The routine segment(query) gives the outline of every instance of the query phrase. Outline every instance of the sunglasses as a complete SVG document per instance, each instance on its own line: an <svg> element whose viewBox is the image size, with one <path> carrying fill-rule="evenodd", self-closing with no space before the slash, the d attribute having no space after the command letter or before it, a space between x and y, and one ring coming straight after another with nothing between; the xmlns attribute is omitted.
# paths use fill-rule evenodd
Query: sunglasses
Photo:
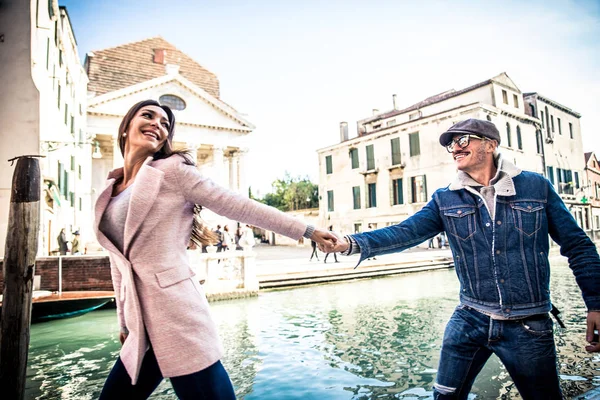
<svg viewBox="0 0 600 400"><path fill-rule="evenodd" d="M487 140L487 138L482 137L475 135L468 134L459 137L450 141L450 142L446 147L447 151L451 154L454 150L455 146L457 146L461 149L463 149L467 147L470 143L471 138L477 139L480 140Z"/></svg>

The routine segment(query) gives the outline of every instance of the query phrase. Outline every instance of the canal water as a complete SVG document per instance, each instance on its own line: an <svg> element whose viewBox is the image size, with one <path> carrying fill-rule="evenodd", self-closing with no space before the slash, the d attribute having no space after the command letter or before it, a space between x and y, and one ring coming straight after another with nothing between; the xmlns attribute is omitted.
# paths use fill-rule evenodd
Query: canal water
<svg viewBox="0 0 600 400"><path fill-rule="evenodd" d="M223 361L232 379L238 398L263 400L311 399L431 399L444 326L457 303L458 283L454 270L439 270L390 277L313 286L261 293L258 298L212 303L212 308L226 351ZM115 310L100 310L75 318L32 325L27 379L26 399L96 399L120 349ZM600 385L600 356L585 353L585 308L577 285L564 259L557 256L551 260L553 301L562 311L567 330L556 328L562 387L567 399ZM496 358L492 357L475 382L470 399L520 399L506 371ZM176 399L174 393L167 381L163 381L151 399Z"/></svg>

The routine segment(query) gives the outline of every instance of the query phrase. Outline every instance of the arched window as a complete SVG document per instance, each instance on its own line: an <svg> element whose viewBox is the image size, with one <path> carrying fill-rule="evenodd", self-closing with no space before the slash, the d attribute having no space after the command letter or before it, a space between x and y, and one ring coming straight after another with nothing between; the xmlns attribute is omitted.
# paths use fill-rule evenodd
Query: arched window
<svg viewBox="0 0 600 400"><path fill-rule="evenodd" d="M167 106L173 110L183 110L186 108L186 104L184 100L177 96L168 94L166 95L162 95L159 99L159 103Z"/></svg>
<svg viewBox="0 0 600 400"><path fill-rule="evenodd" d="M507 121L506 125L507 139L507 145L508 147L512 147L512 145L511 130L510 125Z"/></svg>
<svg viewBox="0 0 600 400"><path fill-rule="evenodd" d="M536 134L537 152L538 154L542 154L543 150L542 145L543 147L543 140L541 130L537 129L539 130L536 130Z"/></svg>
<svg viewBox="0 0 600 400"><path fill-rule="evenodd" d="M518 125L516 129L517 137L517 145L519 150L523 150L522 141L521 131L519 126Z"/></svg>
<svg viewBox="0 0 600 400"><path fill-rule="evenodd" d="M491 120L492 120L490 115L488 114L486 118L487 118L487 120L491 122Z"/></svg>

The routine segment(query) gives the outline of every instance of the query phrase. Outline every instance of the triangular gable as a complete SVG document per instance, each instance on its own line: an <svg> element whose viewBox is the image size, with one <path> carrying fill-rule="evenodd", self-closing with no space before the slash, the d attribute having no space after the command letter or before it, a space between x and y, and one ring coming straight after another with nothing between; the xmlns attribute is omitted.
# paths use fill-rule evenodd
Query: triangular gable
<svg viewBox="0 0 600 400"><path fill-rule="evenodd" d="M510 77L504 72L500 74L491 79L493 81L512 89L517 92L521 94L521 91Z"/></svg>
<svg viewBox="0 0 600 400"><path fill-rule="evenodd" d="M157 99L162 94L171 94L181 97L187 104L186 110L177 111L177 119L179 123L249 132L255 129L254 125L241 116L239 112L220 100L211 95L190 81L178 74L163 76L98 96L88 100L88 112L110 115L123 115L135 102L150 98Z"/></svg>

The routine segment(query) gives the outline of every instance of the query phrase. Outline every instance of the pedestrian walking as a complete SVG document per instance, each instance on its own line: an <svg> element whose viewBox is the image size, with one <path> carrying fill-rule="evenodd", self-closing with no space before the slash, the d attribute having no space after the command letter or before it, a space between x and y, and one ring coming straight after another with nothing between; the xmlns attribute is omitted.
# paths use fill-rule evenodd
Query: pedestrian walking
<svg viewBox="0 0 600 400"><path fill-rule="evenodd" d="M314 255L315 258L316 256L316 260L319 261L317 250L317 244L315 241L311 240L312 253L311 254L309 261L312 261Z"/></svg>
<svg viewBox="0 0 600 400"><path fill-rule="evenodd" d="M335 262L335 263L339 262L337 258L337 256L335 252L334 251L333 255ZM324 259L324 263L328 262L327 261L327 259L330 253L326 253ZM329 231L333 231L333 225L330 225L328 228Z"/></svg>
<svg viewBox="0 0 600 400"><path fill-rule="evenodd" d="M73 234L73 238L71 243L71 254L74 255L79 255L81 254L80 247L80 243L79 238L80 240L80 234L78 230L76 230L76 231L71 234Z"/></svg>
<svg viewBox="0 0 600 400"><path fill-rule="evenodd" d="M69 249L68 248L68 242L66 238L65 228L62 228L57 238L59 253L61 255L66 255Z"/></svg>
<svg viewBox="0 0 600 400"><path fill-rule="evenodd" d="M216 239L216 245L217 249L216 252L220 252L223 251L223 243L224 237L223 233L221 229L221 225L217 225L217 227L215 231Z"/></svg>
<svg viewBox="0 0 600 400"><path fill-rule="evenodd" d="M348 254L360 253L360 261L374 255L402 251L442 232L446 232L460 283L460 302L445 329L434 392L435 399L466 399L476 377L490 356L496 354L512 378L523 399L561 399L552 321L548 313L558 314L550 300L549 235L561 248L561 254L567 257L587 307L586 351L600 352L600 344L594 334L600 327L600 261L595 245L578 225L550 182L538 173L523 171L500 155L497 150L501 140L497 128L489 121L471 119L457 123L440 136L440 143L451 153L458 171L456 178L448 187L436 191L427 205L402 223L367 233L350 235L340 239L333 250Z"/></svg>
<svg viewBox="0 0 600 400"><path fill-rule="evenodd" d="M125 165L109 173L106 189L99 193L95 208L95 229L99 242L109 253L122 346L120 354L103 387L100 399L146 399L164 378L168 377L178 397L188 399L235 399L235 394L229 376L220 362L223 352L204 292L189 264L186 248L190 239L199 245L216 242L216 237L199 218L200 207L206 207L227 218L259 226L297 240L302 236L314 240L326 248L331 247L335 238L330 232L312 227L297 219L218 185L200 173L186 151L173 149L175 118L171 109L150 99L136 104L127 112L120 125L117 140Z"/></svg>

